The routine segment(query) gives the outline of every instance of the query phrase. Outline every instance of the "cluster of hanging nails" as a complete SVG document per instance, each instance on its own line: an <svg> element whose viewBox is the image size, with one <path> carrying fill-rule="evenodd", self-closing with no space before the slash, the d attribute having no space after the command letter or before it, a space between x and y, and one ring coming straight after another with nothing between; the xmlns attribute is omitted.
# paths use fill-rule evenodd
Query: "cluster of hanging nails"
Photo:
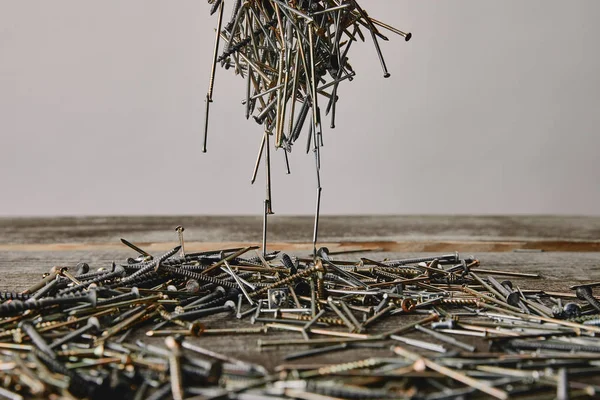
<svg viewBox="0 0 600 400"><path fill-rule="evenodd" d="M270 151L270 137L274 135L274 148L283 150L287 172L290 172L288 155L304 127L308 125L306 152L313 151L315 158L317 191L313 241L316 252L321 193L320 168L320 149L323 145L321 108L318 102L323 98L327 103L324 114L331 114L331 128L335 127L336 108L339 84L346 80L351 81L356 74L348 60L348 53L354 41L365 40L363 29L370 34L386 78L390 76L378 40L389 40L381 31L386 30L410 40L411 35L369 16L356 0L233 0L231 19L222 27L224 0L207 0L211 5L211 14L218 13L218 18L211 74L206 100L203 152L206 152L210 103L212 103L216 67L218 63L246 79L246 91L243 103L247 120L252 115L255 121L265 127L251 181L255 181L263 153L266 170L266 197L264 205L263 230L263 249L266 248L267 216L273 214L271 194ZM220 52L220 41L225 42Z"/></svg>
<svg viewBox="0 0 600 400"><path fill-rule="evenodd" d="M589 375L597 376L600 359L600 304L591 293L599 283L573 287L574 294L522 288L508 281L499 281L495 276L533 279L538 275L481 268L479 261L471 256L461 258L458 253L421 258L377 261L348 254L341 257L325 248L306 258L273 252L263 256L254 246L195 253L185 253L182 227L177 228L181 244L158 257L123 239L123 243L140 254L136 257L92 272L85 262L72 269L54 267L41 281L19 293L0 293L0 396L11 399L36 398L69 398L180 399L196 396L203 399L303 398L378 398L447 399L480 394L497 398L572 398L597 395L599 387L589 382ZM197 345L211 335L260 335L253 351L274 351L281 364L269 370L261 365ZM323 364L322 354L345 362ZM139 333L146 331L147 338L141 341ZM372 355L364 359L365 348ZM293 352L280 353L288 346Z"/></svg>

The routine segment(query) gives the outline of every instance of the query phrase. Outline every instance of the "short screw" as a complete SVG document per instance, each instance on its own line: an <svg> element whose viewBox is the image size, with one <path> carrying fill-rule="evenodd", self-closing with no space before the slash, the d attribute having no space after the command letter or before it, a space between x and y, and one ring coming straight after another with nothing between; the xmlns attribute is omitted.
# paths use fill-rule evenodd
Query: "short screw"
<svg viewBox="0 0 600 400"><path fill-rule="evenodd" d="M180 256L181 258L185 258L184 241L183 235L184 229L184 227L180 225L176 227L175 230L178 234L179 241L180 245Z"/></svg>

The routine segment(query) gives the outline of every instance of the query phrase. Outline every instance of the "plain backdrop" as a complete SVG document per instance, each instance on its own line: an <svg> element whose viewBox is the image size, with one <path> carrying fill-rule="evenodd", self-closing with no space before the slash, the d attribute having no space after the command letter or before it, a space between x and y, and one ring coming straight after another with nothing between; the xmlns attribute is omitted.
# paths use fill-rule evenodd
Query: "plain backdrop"
<svg viewBox="0 0 600 400"><path fill-rule="evenodd" d="M600 214L599 136L600 118L600 0L457 0L447 1L361 0L361 5L373 16L415 35L409 43L392 33L382 47L392 77L385 80L371 40L353 47L348 57L358 76L340 86L336 130L325 129L322 153L323 214L420 214L445 213L486 214ZM205 0L51 0L0 0L0 215L179 214L260 214L265 191L263 169L254 186L249 183L262 133L261 127L243 117L244 80L229 71L217 69L207 154L201 153L204 100L208 84L216 18L208 16L209 6ZM283 152L273 152L273 209L276 214L311 214L315 207L314 157L303 152L305 132L290 156L292 175L285 175Z"/></svg>

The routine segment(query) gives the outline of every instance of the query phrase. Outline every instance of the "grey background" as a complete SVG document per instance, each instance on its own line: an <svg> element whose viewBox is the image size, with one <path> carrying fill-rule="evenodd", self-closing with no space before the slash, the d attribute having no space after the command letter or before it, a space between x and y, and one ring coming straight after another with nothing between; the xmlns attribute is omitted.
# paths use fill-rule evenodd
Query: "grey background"
<svg viewBox="0 0 600 400"><path fill-rule="evenodd" d="M382 46L392 77L384 79L371 41L353 47L350 60L358 75L355 80L340 87L337 128L324 131L322 175L324 214L445 213L494 214L515 213L600 215L600 188L598 170L600 112L599 1L519 0L488 1L478 0L426 1L362 0L369 14L415 35L409 44L395 36ZM204 0L54 0L50 1L0 0L0 215L167 214L260 214L264 195L263 170L254 186L249 183L262 132L259 126L243 117L244 80L223 69L217 72L207 155L201 153L204 98L207 89L216 20L208 16L208 6ZM273 210L278 214L313 213L315 188L313 157L303 153L303 139L291 155L292 175L285 176L282 151L273 152Z"/></svg>

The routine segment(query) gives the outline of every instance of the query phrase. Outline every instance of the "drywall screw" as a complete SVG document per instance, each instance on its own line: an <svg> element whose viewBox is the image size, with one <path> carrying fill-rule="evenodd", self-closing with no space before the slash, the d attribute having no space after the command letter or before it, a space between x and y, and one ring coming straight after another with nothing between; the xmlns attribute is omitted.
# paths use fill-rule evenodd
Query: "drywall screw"
<svg viewBox="0 0 600 400"><path fill-rule="evenodd" d="M82 327L78 329L73 331L59 339L53 342L48 346L53 349L62 345L80 336L89 331L100 331L100 324L99 320L95 317L91 317L87 320L87 324Z"/></svg>
<svg viewBox="0 0 600 400"><path fill-rule="evenodd" d="M576 288L575 292L578 299L587 301L592 307L599 311L600 311L600 303L593 295L592 290L590 287L586 286L580 286Z"/></svg>
<svg viewBox="0 0 600 400"><path fill-rule="evenodd" d="M42 309L56 305L62 305L83 302L88 302L95 308L97 295L95 290L92 290L83 296L66 295L59 297L45 298L38 300L29 300L24 302L16 300L0 305L0 316L9 316L17 314L25 310L37 310Z"/></svg>
<svg viewBox="0 0 600 400"><path fill-rule="evenodd" d="M138 270L134 273L122 279L120 283L122 285L130 283L138 277L150 272L156 272L161 265L161 263L176 254L180 250L180 246L177 246L161 256L146 263L140 265Z"/></svg>
<svg viewBox="0 0 600 400"><path fill-rule="evenodd" d="M214 290L213 292L194 301L183 306L184 309L189 309L194 307L200 304L203 304L211 301L215 299L221 298L226 294L226 290L221 286L217 286Z"/></svg>
<svg viewBox="0 0 600 400"><path fill-rule="evenodd" d="M45 340L39 333L30 321L24 320L26 321L21 321L18 325L19 329L29 336L33 344L42 352L48 355L49 357L54 358L56 357L55 353Z"/></svg>
<svg viewBox="0 0 600 400"><path fill-rule="evenodd" d="M32 297L30 294L11 292L0 292L0 300L4 301L7 300L15 300L26 301Z"/></svg>
<svg viewBox="0 0 600 400"><path fill-rule="evenodd" d="M75 292L86 288L93 284L96 284L106 280L112 279L118 277L123 277L126 273L125 269L121 266L116 266L112 272L108 272L93 279L71 287L59 291L59 295L61 295Z"/></svg>
<svg viewBox="0 0 600 400"><path fill-rule="evenodd" d="M140 299L140 293L138 288L134 286L129 292L106 299L98 300L95 306L100 306L110 304L112 304L133 299Z"/></svg>
<svg viewBox="0 0 600 400"><path fill-rule="evenodd" d="M176 227L175 230L178 234L179 241L180 247L180 256L181 258L185 258L184 241L183 235L184 229L184 227L180 225Z"/></svg>
<svg viewBox="0 0 600 400"><path fill-rule="evenodd" d="M281 257L282 264L290 271L290 275L293 275L297 273L297 266L292 260L288 254L283 253Z"/></svg>

